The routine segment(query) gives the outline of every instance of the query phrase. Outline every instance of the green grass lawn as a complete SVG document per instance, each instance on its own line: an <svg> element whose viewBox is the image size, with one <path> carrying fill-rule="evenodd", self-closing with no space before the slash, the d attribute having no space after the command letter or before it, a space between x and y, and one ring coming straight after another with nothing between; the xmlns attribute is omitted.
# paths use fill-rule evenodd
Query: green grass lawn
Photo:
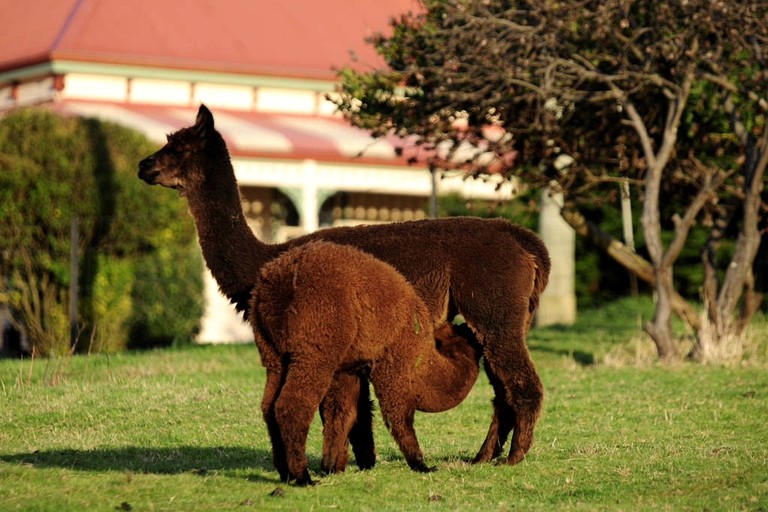
<svg viewBox="0 0 768 512"><path fill-rule="evenodd" d="M602 362L619 346L644 343L633 326L638 319L602 311L584 315L576 327L533 330L529 341L547 393L534 447L525 461L515 467L467 464L484 439L490 417L492 392L483 374L465 403L444 414L417 414L417 432L428 462L440 470L427 475L411 473L378 416L375 427L380 460L372 471L360 472L352 465L345 473L321 478L315 487L298 488L280 483L272 466L268 437L258 410L264 377L254 345L226 346L68 358L51 361L0 361L0 510L329 510L636 510L768 510L768 372L764 363L725 367L684 363L672 366L632 363L620 367ZM319 470L320 420L315 421L308 446L310 469Z"/></svg>

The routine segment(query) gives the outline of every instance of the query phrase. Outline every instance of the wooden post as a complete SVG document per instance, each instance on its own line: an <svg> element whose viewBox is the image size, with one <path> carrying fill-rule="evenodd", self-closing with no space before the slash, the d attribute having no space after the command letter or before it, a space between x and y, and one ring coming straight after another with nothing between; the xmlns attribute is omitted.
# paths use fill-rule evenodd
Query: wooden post
<svg viewBox="0 0 768 512"><path fill-rule="evenodd" d="M70 309L69 313L70 325L70 347L73 351L77 343L78 331L77 317L78 309L79 279L79 227L78 216L73 216L71 223L71 240L70 263Z"/></svg>
<svg viewBox="0 0 768 512"><path fill-rule="evenodd" d="M629 180L625 178L620 184L621 196L621 204L623 231L624 242L627 247L633 251L635 250L631 204L631 198L629 186ZM637 297L639 292L638 287L638 280L636 275L630 272L630 289L632 297Z"/></svg>

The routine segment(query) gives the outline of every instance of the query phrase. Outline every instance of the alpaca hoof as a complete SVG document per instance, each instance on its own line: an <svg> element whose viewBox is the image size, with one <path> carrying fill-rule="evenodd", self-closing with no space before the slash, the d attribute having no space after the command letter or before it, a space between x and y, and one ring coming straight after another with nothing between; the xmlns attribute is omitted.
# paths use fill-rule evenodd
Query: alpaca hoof
<svg viewBox="0 0 768 512"><path fill-rule="evenodd" d="M295 478L295 484L298 486L312 486L316 484L311 478L309 474L308 470L305 470L303 474Z"/></svg>
<svg viewBox="0 0 768 512"><path fill-rule="evenodd" d="M510 453L507 460L507 465L515 465L523 461L526 457L525 451L519 450Z"/></svg>
<svg viewBox="0 0 768 512"><path fill-rule="evenodd" d="M357 465L360 470L366 470L371 469L375 466L376 460L377 455L375 449L370 451L365 451L365 453L361 453L355 452L355 460Z"/></svg>
<svg viewBox="0 0 768 512"><path fill-rule="evenodd" d="M329 475L333 474L342 473L345 471L346 467L330 466L332 467L321 467L321 473L324 475Z"/></svg>
<svg viewBox="0 0 768 512"><path fill-rule="evenodd" d="M515 465L519 463L525 459L525 454L510 454L510 456L505 458L506 457L501 457L495 460L495 464L500 466L501 465L506 465L510 466Z"/></svg>
<svg viewBox="0 0 768 512"><path fill-rule="evenodd" d="M321 472L326 475L344 472L346 468L346 461L337 461L332 462L326 461L321 462Z"/></svg>
<svg viewBox="0 0 768 512"><path fill-rule="evenodd" d="M375 466L376 460L376 454L374 453L372 457L356 457L356 461L357 465L360 470L367 470L371 469Z"/></svg>
<svg viewBox="0 0 768 512"><path fill-rule="evenodd" d="M362 463L358 463L358 468L362 471L366 471L371 469L374 468L375 464L375 460L373 461Z"/></svg>
<svg viewBox="0 0 768 512"><path fill-rule="evenodd" d="M436 466L428 467L423 461L411 467L412 470L416 472L425 473L435 472L437 471L437 467Z"/></svg>
<svg viewBox="0 0 768 512"><path fill-rule="evenodd" d="M485 463L493 461L502 454L502 447L497 444L499 443L485 443L478 452L472 461L472 465L473 464ZM494 445L493 449L489 449L488 446Z"/></svg>

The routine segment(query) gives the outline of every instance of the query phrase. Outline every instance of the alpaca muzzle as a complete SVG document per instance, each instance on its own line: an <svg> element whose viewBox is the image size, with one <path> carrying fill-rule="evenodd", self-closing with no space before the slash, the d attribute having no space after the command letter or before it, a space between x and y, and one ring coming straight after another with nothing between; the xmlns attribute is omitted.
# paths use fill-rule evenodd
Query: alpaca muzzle
<svg viewBox="0 0 768 512"><path fill-rule="evenodd" d="M157 183L157 179L159 172L156 168L156 159L152 156L142 160L139 164L139 170L138 177L147 183L153 185Z"/></svg>

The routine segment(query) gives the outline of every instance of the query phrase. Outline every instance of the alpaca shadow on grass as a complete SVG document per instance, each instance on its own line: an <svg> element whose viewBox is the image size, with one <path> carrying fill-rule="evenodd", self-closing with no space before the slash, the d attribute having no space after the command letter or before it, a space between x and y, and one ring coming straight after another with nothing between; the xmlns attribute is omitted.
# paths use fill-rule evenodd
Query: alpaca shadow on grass
<svg viewBox="0 0 768 512"><path fill-rule="evenodd" d="M538 343L535 342L527 344L531 352L541 352L564 356L572 358L579 366L592 366L596 364L595 356L593 353L581 350L556 349L547 345L546 343Z"/></svg>
<svg viewBox="0 0 768 512"><path fill-rule="evenodd" d="M123 447L119 448L99 448L90 450L70 449L62 449L13 454L0 454L0 461L11 464L30 465L34 467L45 468L59 467L79 471L101 472L116 471L137 473L169 475L189 473L204 476L219 472L229 472L237 470L245 470L247 474L243 478L250 480L279 481L279 477L272 464L272 453L268 450L239 447L201 447L182 446L166 448ZM319 458L312 461L313 466L319 466ZM248 474L247 470L258 470ZM262 477L261 473L266 471L267 475Z"/></svg>
<svg viewBox="0 0 768 512"><path fill-rule="evenodd" d="M531 352L540 352L563 356L572 358L574 362L582 366L592 366L596 364L595 353L588 351L568 348L563 346L562 340L572 336L574 332L581 332L583 329L579 326L553 325L536 329L536 336L528 339L528 347Z"/></svg>
<svg viewBox="0 0 768 512"><path fill-rule="evenodd" d="M98 472L112 471L143 474L171 475L194 474L202 477L217 473L228 473L234 471L244 471L237 477L253 482L282 483L272 463L272 455L270 450L236 447L198 447L182 446L173 448L153 448L131 447L86 450L72 449L62 449L13 454L0 454L0 461L8 464L27 465L38 468L63 468L77 471ZM451 455L434 456L437 470L457 465L470 467L473 459L469 453L463 456ZM401 464L405 470L408 464L398 451L380 454L379 464ZM320 475L320 457L308 455L309 467Z"/></svg>

